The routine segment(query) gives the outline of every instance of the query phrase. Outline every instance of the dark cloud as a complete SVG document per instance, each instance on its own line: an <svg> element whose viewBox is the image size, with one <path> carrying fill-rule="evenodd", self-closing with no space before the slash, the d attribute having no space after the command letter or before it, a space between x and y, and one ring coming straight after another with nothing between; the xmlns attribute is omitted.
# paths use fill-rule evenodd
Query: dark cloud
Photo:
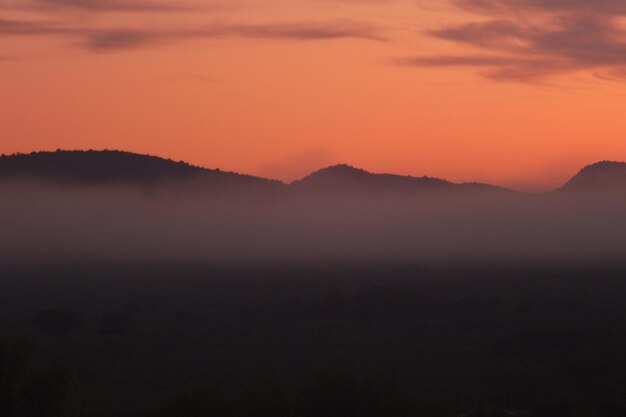
<svg viewBox="0 0 626 417"><path fill-rule="evenodd" d="M517 0L453 0L453 3L462 8L473 11L481 12L490 15L523 12L574 13L615 15L616 14L626 14L626 3L622 0Z"/></svg>
<svg viewBox="0 0 626 417"><path fill-rule="evenodd" d="M10 2L2 7L9 9L36 10L72 9L85 11L98 12L135 12L158 11L166 11L185 10L189 8L182 2L171 2L155 0L57 0L26 0Z"/></svg>
<svg viewBox="0 0 626 417"><path fill-rule="evenodd" d="M484 74L492 79L503 80L527 80L530 78L536 78L549 74L546 68L550 68L553 63L545 60L529 60L506 56L490 55L440 55L438 56L421 57L397 60L397 64L408 66L431 67L468 67L473 68L488 69Z"/></svg>
<svg viewBox="0 0 626 417"><path fill-rule="evenodd" d="M97 31L86 31L80 35L83 39L79 44L91 50L109 50L128 49L155 43L162 41L159 35L148 31L134 30L99 30Z"/></svg>
<svg viewBox="0 0 626 417"><path fill-rule="evenodd" d="M470 56L440 55L441 56L424 57L420 57L401 60L397 60L399 64L408 65L431 66L486 66L495 66L518 65L524 62L524 61L518 59L498 56L476 55Z"/></svg>
<svg viewBox="0 0 626 417"><path fill-rule="evenodd" d="M9 20L0 18L0 36L34 36L57 35L68 35L77 33L77 29L75 29L59 26L47 21L23 20Z"/></svg>
<svg viewBox="0 0 626 417"><path fill-rule="evenodd" d="M0 0L0 11L21 12L11 18L0 16L0 37L23 37L64 38L82 48L94 51L108 51L148 47L154 45L186 40L224 38L231 37L257 39L295 40L304 41L356 38L372 40L384 40L373 26L348 20L320 21L308 21L285 23L253 23L245 24L214 22L204 25L185 26L162 20L160 25L151 24L149 18L152 12L167 12L174 11L202 13L210 19L211 14L207 11L229 7L226 0L38 0ZM95 20L77 20L75 11L96 16L110 12L125 13L127 18L125 26L120 26L105 18L97 21L98 25L94 25ZM21 20L14 20L17 15L23 16Z"/></svg>
<svg viewBox="0 0 626 417"><path fill-rule="evenodd" d="M371 25L344 20L328 22L304 22L292 24L264 25L242 25L215 27L207 32L210 35L214 33L219 36L224 35L228 35L252 38L279 39L292 39L309 40L326 39L349 38L358 38L374 40L384 40Z"/></svg>
<svg viewBox="0 0 626 417"><path fill-rule="evenodd" d="M235 25L214 24L195 29L173 30L113 30L85 31L83 46L93 50L105 50L141 47L150 44L169 42L184 39L206 39L228 37L234 37L258 39L309 40L322 40L348 38L358 38L372 40L380 40L374 29L367 25L346 21L336 21L332 22L307 22L283 24Z"/></svg>
<svg viewBox="0 0 626 417"><path fill-rule="evenodd" d="M57 36L77 39L80 46L95 51L115 50L142 47L154 44L170 42L181 40L233 37L258 39L311 40L324 40L348 38L357 38L371 40L383 40L374 27L366 24L344 20L321 22L305 22L282 24L251 24L247 25L227 24L213 24L191 29L174 29L168 30L141 28L122 29L118 28L100 29L93 29L85 27L65 26L45 21L24 21L0 20L0 36Z"/></svg>
<svg viewBox="0 0 626 417"><path fill-rule="evenodd" d="M626 2L622 0L597 0L593 1L573 0L456 0L455 4L467 10L487 16L490 20L448 27L427 33L436 38L451 41L489 52L487 57L484 52L458 56L434 56L409 59L404 62L418 66L451 66L482 67L487 76L497 79L531 80L576 71L588 71L611 74L622 74L626 65L626 30L620 19L626 16Z"/></svg>

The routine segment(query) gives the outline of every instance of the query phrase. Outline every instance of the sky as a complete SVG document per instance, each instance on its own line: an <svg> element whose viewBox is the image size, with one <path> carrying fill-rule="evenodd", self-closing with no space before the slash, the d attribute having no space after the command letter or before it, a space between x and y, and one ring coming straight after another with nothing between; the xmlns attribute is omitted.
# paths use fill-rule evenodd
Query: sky
<svg viewBox="0 0 626 417"><path fill-rule="evenodd" d="M370 171L445 178L454 182L481 181L531 191L547 190L561 185L585 165L601 160L626 160L626 2L619 0L293 0L0 0L0 153L62 149L119 149L162 156L203 166L291 181L325 166L344 162Z"/></svg>

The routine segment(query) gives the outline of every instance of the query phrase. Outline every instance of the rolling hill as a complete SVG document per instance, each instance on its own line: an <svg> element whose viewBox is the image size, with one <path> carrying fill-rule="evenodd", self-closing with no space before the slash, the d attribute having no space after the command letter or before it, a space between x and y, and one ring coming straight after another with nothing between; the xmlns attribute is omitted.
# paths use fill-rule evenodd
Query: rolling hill
<svg viewBox="0 0 626 417"><path fill-rule="evenodd" d="M557 191L574 192L626 191L626 163L622 162L608 161L601 161L585 167L562 187Z"/></svg>
<svg viewBox="0 0 626 417"><path fill-rule="evenodd" d="M345 164L334 165L319 170L289 184L265 178L191 165L185 162L117 150L58 150L53 152L38 152L0 156L0 182L23 180L54 184L80 186L107 185L122 185L142 187L153 187L166 184L180 188L195 187L200 191L218 188L225 190L251 190L262 193L268 190L317 196L356 195L418 195L422 193L452 193L489 194L514 193L509 189L481 183L454 183L443 179L424 176L418 177L381 173L373 173ZM586 166L563 186L555 191L559 193L594 192L621 192L626 190L626 162L603 161Z"/></svg>
<svg viewBox="0 0 626 417"><path fill-rule="evenodd" d="M72 151L38 152L27 154L17 154L0 157L0 180L27 180L68 185L116 185L153 186L164 183L175 184L193 184L231 187L241 185L267 187L280 187L282 183L272 180L213 169L202 168L188 164L158 157L113 150L93 151Z"/></svg>
<svg viewBox="0 0 626 417"><path fill-rule="evenodd" d="M292 187L308 192L349 193L371 193L378 194L382 193L405 194L410 194L428 192L457 192L461 191L478 192L484 192L509 191L502 188L485 184L473 183L456 184L443 179L424 176L424 177L405 176L390 174L376 174L344 164L340 164L319 170L293 183Z"/></svg>

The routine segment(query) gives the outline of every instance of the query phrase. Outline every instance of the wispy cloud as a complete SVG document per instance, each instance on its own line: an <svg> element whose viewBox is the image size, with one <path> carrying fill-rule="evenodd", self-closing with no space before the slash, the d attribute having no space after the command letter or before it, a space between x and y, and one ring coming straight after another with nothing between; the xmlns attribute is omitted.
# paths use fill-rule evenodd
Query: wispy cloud
<svg viewBox="0 0 626 417"><path fill-rule="evenodd" d="M305 22L282 24L249 24L245 25L233 24L212 24L192 29L164 30L137 29L131 30L118 30L114 29L94 31L85 31L81 33L83 39L82 46L92 50L107 50L140 47L152 44L170 42L187 39L208 39L229 37L238 38L294 40L306 41L351 38L357 38L371 40L378 40L382 39L371 26L351 21L332 21L328 22Z"/></svg>
<svg viewBox="0 0 626 417"><path fill-rule="evenodd" d="M54 35L62 35L72 33L72 29L57 26L53 23L45 21L36 21L18 20L0 19L0 36L31 36Z"/></svg>
<svg viewBox="0 0 626 417"><path fill-rule="evenodd" d="M232 7L232 2L225 0L0 0L0 39L8 37L61 38L78 47L92 51L111 51L144 48L163 44L201 39L234 38L299 41L332 40L350 38L373 40L384 40L373 25L347 19L275 22L251 22L241 23L235 18L217 20L216 10L223 11ZM122 14L123 18L109 15L113 13ZM165 12L154 18L153 12ZM203 16L207 24L201 24ZM168 12L181 12L172 15Z"/></svg>
<svg viewBox="0 0 626 417"><path fill-rule="evenodd" d="M481 21L446 27L428 32L431 37L451 41L471 47L476 52L460 55L424 56L405 59L401 63L418 66L452 66L480 68L483 73L492 79L530 81L560 74L582 71L611 74L615 77L623 74L626 67L626 29L621 21L626 15L626 1L619 0L454 0L454 5L483 16Z"/></svg>
<svg viewBox="0 0 626 417"><path fill-rule="evenodd" d="M12 0L8 0L0 8L18 10L43 10L47 11L60 10L78 10L96 12L136 12L188 10L190 6L183 1L175 2L171 1L147 0Z"/></svg>
<svg viewBox="0 0 626 417"><path fill-rule="evenodd" d="M214 23L194 28L174 29L156 29L140 27L132 28L116 28L94 29L87 27L70 26L46 21L34 21L0 20L0 36L52 36L76 39L77 44L89 50L100 51L136 48L155 44L194 39L206 39L230 37L235 38L294 40L305 41L356 38L370 40L384 40L374 27L368 24L344 20L271 24L232 24Z"/></svg>
<svg viewBox="0 0 626 417"><path fill-rule="evenodd" d="M135 29L104 29L102 30L81 30L77 33L81 39L78 43L81 46L93 50L112 50L127 49L159 43L164 40L164 35L147 30Z"/></svg>

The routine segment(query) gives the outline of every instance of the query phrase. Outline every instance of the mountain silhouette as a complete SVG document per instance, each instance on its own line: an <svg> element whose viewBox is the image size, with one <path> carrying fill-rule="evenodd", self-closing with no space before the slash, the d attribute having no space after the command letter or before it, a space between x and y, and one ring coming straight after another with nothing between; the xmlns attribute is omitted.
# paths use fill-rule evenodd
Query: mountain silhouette
<svg viewBox="0 0 626 417"><path fill-rule="evenodd" d="M158 157L113 150L93 151L65 151L59 150L55 152L38 152L27 154L17 154L0 157L0 180L22 179L76 185L103 185L110 184L141 185L154 185L165 182L196 182L206 185L265 185L280 186L281 182L251 176L197 167L184 162L178 162Z"/></svg>
<svg viewBox="0 0 626 417"><path fill-rule="evenodd" d="M626 163L622 162L608 161L602 161L584 167L580 172L571 179L561 188L557 191L599 191L626 190Z"/></svg>
<svg viewBox="0 0 626 417"><path fill-rule="evenodd" d="M116 150L89 151L71 150L58 150L54 152L38 152L0 156L0 181L22 179L74 185L125 185L152 186L162 184L192 184L202 186L220 186L227 189L243 186L264 191L269 188L310 193L317 195L326 193L330 194L343 193L351 194L412 193L430 191L504 191L505 189L489 185L476 183L456 184L439 178L405 176L390 174L376 174L344 164L324 168L288 185L275 180L194 166L185 162Z"/></svg>
<svg viewBox="0 0 626 417"><path fill-rule="evenodd" d="M351 192L390 193L408 193L442 191L504 191L505 189L485 184L473 183L456 184L443 179L424 176L424 177L403 176L392 174L376 174L344 164L340 164L319 170L293 183L292 187L307 191L322 192L336 192L340 193Z"/></svg>
<svg viewBox="0 0 626 417"><path fill-rule="evenodd" d="M425 176L419 177L373 173L345 164L339 164L318 170L288 185L279 181L248 175L194 166L184 162L153 156L115 150L59 150L52 152L38 152L0 156L0 181L26 180L67 185L124 185L148 187L165 184L194 187L200 190L219 188L225 190L239 190L243 188L262 193L269 190L316 195L372 195L393 194L412 195L428 192L463 192L475 194L490 193L513 193L514 191L501 187L480 183L454 183L443 179ZM587 166L555 192L604 191L626 191L626 162L602 161Z"/></svg>

